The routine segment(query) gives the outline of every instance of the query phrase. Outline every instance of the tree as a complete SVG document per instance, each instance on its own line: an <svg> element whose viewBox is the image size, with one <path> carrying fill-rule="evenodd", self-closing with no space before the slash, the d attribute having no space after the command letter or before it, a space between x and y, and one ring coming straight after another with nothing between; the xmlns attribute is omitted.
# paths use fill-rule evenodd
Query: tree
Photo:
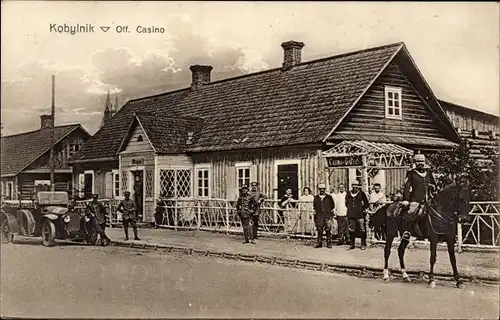
<svg viewBox="0 0 500 320"><path fill-rule="evenodd" d="M498 149L478 149L482 156L483 161L479 161L472 157L472 152L471 143L464 137L458 147L450 151L442 151L428 156L428 160L433 169L436 174L436 180L442 186L449 184L458 173L466 173L470 183L472 194L472 200L479 201L490 201L498 199L499 185L498 169L499 163Z"/></svg>

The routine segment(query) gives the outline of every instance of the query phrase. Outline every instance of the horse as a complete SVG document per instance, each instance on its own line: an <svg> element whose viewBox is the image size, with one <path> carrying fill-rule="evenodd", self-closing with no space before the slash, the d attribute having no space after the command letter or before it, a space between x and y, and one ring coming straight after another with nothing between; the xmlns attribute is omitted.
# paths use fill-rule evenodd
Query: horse
<svg viewBox="0 0 500 320"><path fill-rule="evenodd" d="M425 212L409 224L405 222L405 218L408 222L409 210L400 202L394 202L379 209L373 216L373 225L375 229L381 230L385 229L386 239L384 250L384 262L383 281L389 281L388 261L390 256L392 243L395 237L407 230L411 230L413 234L421 232L424 238L428 239L430 243L430 266L428 286L435 289L434 268L437 255L437 242L446 242L453 273L453 278L458 288L463 288L464 284L459 275L456 263L455 250L455 234L457 223L462 223L469 220L469 206L471 193L464 179L459 177L455 181L448 184L434 195L430 194L427 199L416 211ZM402 238L398 249L398 253L402 277L405 282L412 282L405 269L404 254L409 241Z"/></svg>

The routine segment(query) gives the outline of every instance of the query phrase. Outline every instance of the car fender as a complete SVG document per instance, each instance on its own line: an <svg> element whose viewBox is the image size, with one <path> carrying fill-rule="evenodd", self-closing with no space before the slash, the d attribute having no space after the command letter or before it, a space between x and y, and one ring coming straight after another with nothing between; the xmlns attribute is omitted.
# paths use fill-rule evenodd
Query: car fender
<svg viewBox="0 0 500 320"><path fill-rule="evenodd" d="M42 216L42 218L51 220L53 221L58 220L58 216L55 214L46 214Z"/></svg>

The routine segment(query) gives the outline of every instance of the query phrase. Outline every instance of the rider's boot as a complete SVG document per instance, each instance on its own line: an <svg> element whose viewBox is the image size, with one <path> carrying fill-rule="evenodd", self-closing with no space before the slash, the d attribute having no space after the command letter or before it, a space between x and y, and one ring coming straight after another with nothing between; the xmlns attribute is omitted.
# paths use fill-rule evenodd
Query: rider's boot
<svg viewBox="0 0 500 320"><path fill-rule="evenodd" d="M124 228L125 236L125 241L129 240L128 232L128 228Z"/></svg>

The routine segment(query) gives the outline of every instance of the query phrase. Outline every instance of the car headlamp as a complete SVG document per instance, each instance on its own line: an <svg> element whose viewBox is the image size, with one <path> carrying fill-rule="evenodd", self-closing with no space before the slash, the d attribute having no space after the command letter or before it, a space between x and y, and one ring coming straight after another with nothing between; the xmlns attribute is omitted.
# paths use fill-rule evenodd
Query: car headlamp
<svg viewBox="0 0 500 320"><path fill-rule="evenodd" d="M68 215L66 215L63 219L64 222L66 223L70 222L70 216Z"/></svg>

